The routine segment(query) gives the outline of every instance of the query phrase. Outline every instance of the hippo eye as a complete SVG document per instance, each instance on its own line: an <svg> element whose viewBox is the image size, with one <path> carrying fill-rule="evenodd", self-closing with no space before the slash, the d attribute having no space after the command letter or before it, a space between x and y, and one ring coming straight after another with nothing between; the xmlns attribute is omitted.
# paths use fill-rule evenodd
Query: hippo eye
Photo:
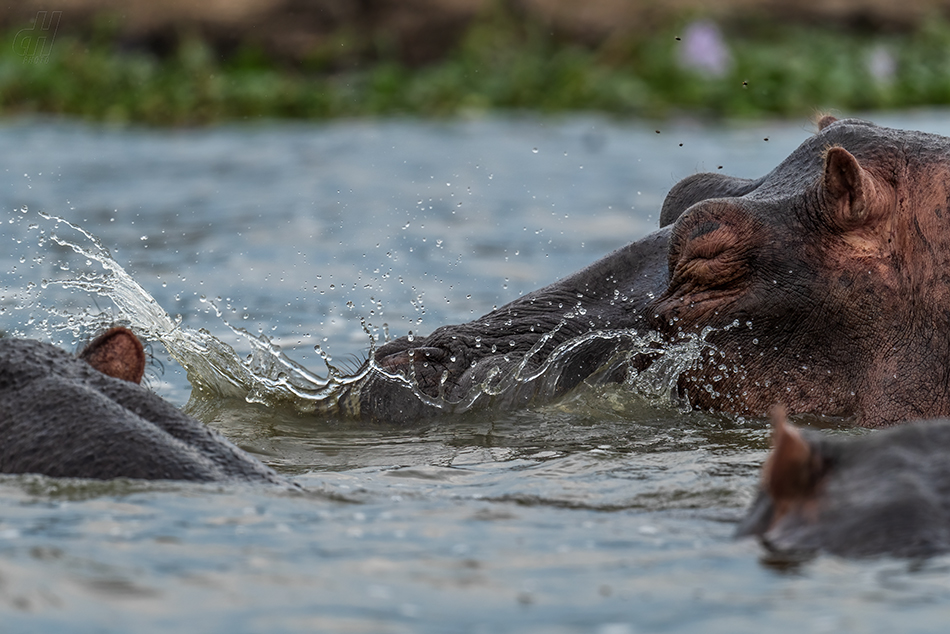
<svg viewBox="0 0 950 634"><path fill-rule="evenodd" d="M674 248L671 252L671 286L678 286L683 291L725 289L746 273L746 251L734 225L715 219L708 219L691 223L679 232L674 241Z"/></svg>

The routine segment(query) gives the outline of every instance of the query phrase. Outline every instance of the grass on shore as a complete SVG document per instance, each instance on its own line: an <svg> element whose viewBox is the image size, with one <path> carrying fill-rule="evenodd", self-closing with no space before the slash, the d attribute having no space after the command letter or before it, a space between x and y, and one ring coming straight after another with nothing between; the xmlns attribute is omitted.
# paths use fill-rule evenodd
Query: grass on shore
<svg viewBox="0 0 950 634"><path fill-rule="evenodd" d="M762 26L723 34L731 62L719 77L687 69L681 64L682 28L639 38L608 42L595 50L559 41L540 28L500 15L475 23L453 52L437 63L415 70L386 59L351 70L331 72L318 63L290 67L272 62L248 49L223 60L203 41L185 38L174 53L162 59L144 51L122 51L106 36L85 41L64 36L57 37L48 57L31 62L14 52L14 30L0 37L0 113L54 113L115 122L139 122L157 125L188 125L263 117L311 119L389 115L447 116L493 109L522 109L551 113L581 110L654 117L685 111L712 116L807 116L820 109L861 110L950 104L950 23L931 21L915 33L876 35L822 28Z"/></svg>

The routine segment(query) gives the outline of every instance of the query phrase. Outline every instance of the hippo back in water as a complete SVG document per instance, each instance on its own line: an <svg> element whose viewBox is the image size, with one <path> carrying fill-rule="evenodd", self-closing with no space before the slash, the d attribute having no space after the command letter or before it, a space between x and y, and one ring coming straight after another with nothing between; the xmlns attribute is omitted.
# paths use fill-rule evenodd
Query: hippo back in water
<svg viewBox="0 0 950 634"><path fill-rule="evenodd" d="M500 376L530 377L486 400L508 408L541 402L563 394L622 355L629 351L628 368L643 370L656 356L622 338L595 335L620 331L662 337L659 348L700 332L711 349L673 379L677 395L694 408L762 416L774 402L786 403L791 412L853 417L860 426L882 427L910 420L950 415L950 139L933 134L884 128L860 120L824 117L819 130L771 172L755 180L696 173L673 186L662 208L660 229L576 273L465 324L438 328L427 337L399 338L374 351L377 371L349 384L334 403L337 413L374 421L407 422L442 413L441 403L464 403L477 391L492 391ZM561 363L536 377L557 349ZM624 380L626 372L606 373L608 379Z"/></svg>
<svg viewBox="0 0 950 634"><path fill-rule="evenodd" d="M279 475L219 435L138 384L144 370L145 356L138 338L124 328L114 328L96 339L78 358L51 345L37 341L0 338L0 473L35 473L55 477L165 479L205 481L236 480L254 482L283 483Z"/></svg>
<svg viewBox="0 0 950 634"><path fill-rule="evenodd" d="M834 437L788 425L781 407L773 413L774 447L763 469L760 492L737 532L738 536L756 536L776 556L795 559L821 552L850 557L889 555L913 557L930 556L950 549L950 420L922 421L858 438Z"/></svg>

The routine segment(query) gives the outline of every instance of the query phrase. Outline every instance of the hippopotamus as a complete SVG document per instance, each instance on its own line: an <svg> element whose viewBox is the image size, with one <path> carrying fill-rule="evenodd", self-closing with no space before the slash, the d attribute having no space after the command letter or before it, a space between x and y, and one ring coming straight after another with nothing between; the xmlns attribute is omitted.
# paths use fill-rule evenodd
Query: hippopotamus
<svg viewBox="0 0 950 634"><path fill-rule="evenodd" d="M127 328L115 327L99 335L76 357L48 343L31 340L0 338L0 472L11 474L41 474L49 476L101 479L128 478L155 480L230 481L287 484L278 474L221 436L140 385L147 359L141 341Z"/></svg>
<svg viewBox="0 0 950 634"><path fill-rule="evenodd" d="M811 556L820 552L849 557L884 555L923 557L950 550L950 464L946 458L950 447L950 420L921 421L855 438L831 437L818 432L795 428L787 423L783 407L773 408L773 450L764 466L759 494L737 530L737 536L756 536L776 556L794 559Z"/></svg>
<svg viewBox="0 0 950 634"><path fill-rule="evenodd" d="M381 345L369 358L377 369L348 384L334 404L339 413L371 421L408 422L478 400L523 406L555 398L597 373L624 351L623 338L596 335L624 331L660 337L659 347L686 336L700 336L710 350L675 379L675 394L692 408L743 415L764 416L773 403L784 402L791 413L814 413L848 418L865 427L883 427L909 420L950 416L950 139L934 134L885 128L862 120L824 116L817 130L772 171L754 180L713 173L694 174L678 182L664 199L658 230L610 254L581 271L524 296L469 323L438 328L427 336L402 337ZM640 370L652 363L649 349L629 353L628 366ZM560 346L557 371L537 372ZM501 377L513 377L508 390L492 389ZM616 370L605 377L620 380L625 374Z"/></svg>

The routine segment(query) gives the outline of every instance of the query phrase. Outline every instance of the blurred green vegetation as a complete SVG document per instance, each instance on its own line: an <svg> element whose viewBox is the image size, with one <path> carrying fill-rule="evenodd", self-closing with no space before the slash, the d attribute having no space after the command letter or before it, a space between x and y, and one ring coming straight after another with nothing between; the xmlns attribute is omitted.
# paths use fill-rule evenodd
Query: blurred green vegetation
<svg viewBox="0 0 950 634"><path fill-rule="evenodd" d="M447 116L498 109L523 109L550 113L583 110L660 118L681 111L710 116L807 115L826 109L853 111L950 103L950 22L931 20L915 32L879 34L834 28L757 24L723 29L732 62L723 74L711 77L684 67L680 60L683 41L678 37L687 24L658 33L610 40L593 49L559 39L537 24L525 23L505 14L494 14L474 23L457 47L438 63L410 69L383 52L371 61L339 63L348 53L346 33L301 64L291 65L267 58L262 52L244 47L224 58L200 38L184 37L168 56L161 57L144 50L122 50L107 33L84 39L58 35L48 58L30 63L13 50L14 30L0 38L0 113L60 113L95 120L171 125L188 125L263 117L312 119L389 115Z"/></svg>

